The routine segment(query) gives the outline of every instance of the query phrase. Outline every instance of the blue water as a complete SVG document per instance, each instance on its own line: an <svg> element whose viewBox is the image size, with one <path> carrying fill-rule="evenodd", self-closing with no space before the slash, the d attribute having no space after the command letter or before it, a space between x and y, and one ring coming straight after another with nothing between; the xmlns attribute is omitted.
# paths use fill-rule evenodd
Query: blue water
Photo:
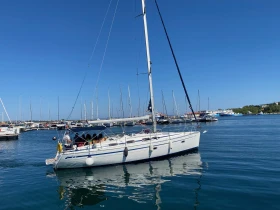
<svg viewBox="0 0 280 210"><path fill-rule="evenodd" d="M280 209L279 199L280 195L280 115L266 115L260 116L225 117L214 123L203 124L202 131L206 130L206 133L201 133L201 141L199 150L195 152L148 162L89 169L63 170L56 172L49 166L45 166L45 159L53 157L56 151L56 142L51 140L52 136L56 135L56 131L33 131L20 134L19 140L9 141L0 141L0 209L93 209L97 208L104 209L225 209ZM176 130L178 126L170 128ZM127 129L138 129L135 127Z"/></svg>

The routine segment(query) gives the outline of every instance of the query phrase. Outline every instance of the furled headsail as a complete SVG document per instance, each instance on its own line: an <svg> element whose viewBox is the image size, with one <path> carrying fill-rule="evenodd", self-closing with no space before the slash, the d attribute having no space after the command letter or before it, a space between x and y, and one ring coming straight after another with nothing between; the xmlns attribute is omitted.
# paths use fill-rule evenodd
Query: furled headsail
<svg viewBox="0 0 280 210"><path fill-rule="evenodd" d="M152 112L152 109L151 98L148 105L148 107L147 111Z"/></svg>

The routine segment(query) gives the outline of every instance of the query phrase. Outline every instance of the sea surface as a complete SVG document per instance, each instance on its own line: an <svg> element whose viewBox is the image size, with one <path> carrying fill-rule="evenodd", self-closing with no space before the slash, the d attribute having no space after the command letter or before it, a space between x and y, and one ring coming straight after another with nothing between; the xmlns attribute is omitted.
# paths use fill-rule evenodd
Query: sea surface
<svg viewBox="0 0 280 210"><path fill-rule="evenodd" d="M251 209L257 210L270 209L275 210L280 209L280 115L265 115L261 116L220 117L218 122L202 124L200 146L198 151L153 161L88 169L71 169L54 171L51 166L45 166L45 159L54 157L56 152L56 142L52 140L52 136L62 135L56 131L34 131L22 133L18 140L8 141L0 141L0 209L26 209L30 210L57 209L139 209L143 210L156 209L195 209L212 210ZM181 126L173 125L169 130L177 130ZM126 129L128 131L141 129L141 126Z"/></svg>

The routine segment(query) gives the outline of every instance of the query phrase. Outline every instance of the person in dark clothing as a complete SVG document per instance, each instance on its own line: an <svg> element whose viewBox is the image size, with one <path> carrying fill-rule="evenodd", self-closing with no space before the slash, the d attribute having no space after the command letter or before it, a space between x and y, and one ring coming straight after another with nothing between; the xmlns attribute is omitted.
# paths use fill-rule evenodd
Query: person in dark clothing
<svg viewBox="0 0 280 210"><path fill-rule="evenodd" d="M74 138L77 137L75 140L75 144L79 147L82 146L84 146L86 142L86 138L84 133L82 136L78 136L78 133L76 133Z"/></svg>
<svg viewBox="0 0 280 210"><path fill-rule="evenodd" d="M103 138L103 134L101 133L100 133L97 138L99 140L101 140Z"/></svg>
<svg viewBox="0 0 280 210"><path fill-rule="evenodd" d="M97 136L95 132L92 136L92 144L98 143L97 142Z"/></svg>

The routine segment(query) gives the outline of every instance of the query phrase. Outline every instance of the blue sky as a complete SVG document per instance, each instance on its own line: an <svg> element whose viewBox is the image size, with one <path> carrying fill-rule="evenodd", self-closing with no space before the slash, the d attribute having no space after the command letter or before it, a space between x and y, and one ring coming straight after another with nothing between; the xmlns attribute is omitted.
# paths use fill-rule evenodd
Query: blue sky
<svg viewBox="0 0 280 210"><path fill-rule="evenodd" d="M128 85L130 90L133 115L138 115L138 103L140 97L140 115L145 111L149 99L147 74L137 75L137 68L139 73L146 73L147 69L143 30L143 21L141 17L135 18L141 11L141 0L120 0L118 6L103 64L101 65L117 0L112 1L100 38L93 55L90 60L110 0L57 1L13 0L11 1L0 1L0 80L1 88L0 95L12 120L21 119L30 120L30 104L33 119L58 119L58 96L59 98L59 117L66 119L69 115L76 99L85 74L86 78L75 107L71 116L72 119L80 119L82 107L86 104L87 118L91 118L91 100L94 105L94 119L97 116L97 101L99 118L108 117L108 90L110 95L112 113L115 117L122 116L120 101L121 90L125 116L129 116ZM186 0L158 1L194 109L198 110L198 89L200 93L200 109L207 109L209 100L210 109L240 107L244 105L266 103L279 101L280 53L280 1L242 0L229 1L215 0L194 1ZM162 91L169 115L173 113L172 89L181 114L186 110L184 94L155 5L154 0L146 0L147 13L156 109L163 112ZM4 112L1 105L0 114Z"/></svg>

